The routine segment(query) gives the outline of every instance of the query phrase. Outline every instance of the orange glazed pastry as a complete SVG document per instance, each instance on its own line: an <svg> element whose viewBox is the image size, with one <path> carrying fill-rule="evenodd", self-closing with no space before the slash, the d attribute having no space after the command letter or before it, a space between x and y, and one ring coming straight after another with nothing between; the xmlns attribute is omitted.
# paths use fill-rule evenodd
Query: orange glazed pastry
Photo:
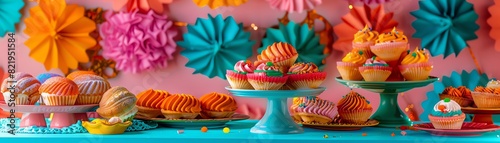
<svg viewBox="0 0 500 143"><path fill-rule="evenodd" d="M287 71L289 67L293 65L297 59L298 58L298 54L295 48L291 45L287 43L284 43L280 42L278 43L274 43L261 52L261 54L257 56L259 63L273 62L274 63L278 66L284 68L283 71Z"/></svg>
<svg viewBox="0 0 500 143"><path fill-rule="evenodd" d="M78 105L91 104L97 104L101 101L102 96L107 90L111 88L109 82L105 79L99 76L90 74L84 74L86 75L81 75L76 77L73 81L78 85L79 91L79 95L76 101L77 106Z"/></svg>
<svg viewBox="0 0 500 143"><path fill-rule="evenodd" d="M162 109L161 111L165 118L170 119L193 119L197 117L200 114L201 110L201 105L199 100L193 96L188 94L173 94L165 99L162 104Z"/></svg>
<svg viewBox="0 0 500 143"><path fill-rule="evenodd" d="M439 95L441 100L443 100L446 98L448 98L456 102L462 107L466 107L471 106L471 105L473 102L471 91L464 86L461 86L457 88L451 87L444 88L446 89Z"/></svg>
<svg viewBox="0 0 500 143"><path fill-rule="evenodd" d="M367 122L373 110L367 99L358 93L351 91L351 92L342 98L337 104L338 112L343 121L347 123L361 124Z"/></svg>
<svg viewBox="0 0 500 143"><path fill-rule="evenodd" d="M71 79L69 80L73 80L77 77L81 75L91 74L93 75L97 75L92 71L75 71L71 73L66 76L66 78Z"/></svg>
<svg viewBox="0 0 500 143"><path fill-rule="evenodd" d="M5 103L8 103L13 102L11 99L11 92L13 92L15 96L12 96L15 100L15 104L18 105L33 105L37 102L40 97L40 94L38 90L41 84L35 77L26 73L19 72L13 74L14 78L13 79L7 78L3 80L1 87L1 91L3 94ZM16 85L15 86L12 91L11 87L14 85ZM8 81L17 81L15 82L10 82Z"/></svg>
<svg viewBox="0 0 500 143"><path fill-rule="evenodd" d="M230 96L230 95L214 92L205 95L200 98L201 108L202 108L202 112L212 118L224 118L231 117L237 109L237 104L233 97Z"/></svg>
<svg viewBox="0 0 500 143"><path fill-rule="evenodd" d="M138 110L135 106L137 99L135 95L127 90L126 88L117 86L118 87L113 87L104 93L102 98L99 104L99 108L96 111L100 116L109 119L116 117L120 118L122 122L131 121L132 121L136 114Z"/></svg>
<svg viewBox="0 0 500 143"><path fill-rule="evenodd" d="M500 88L495 88L478 86L478 87L475 88L474 92L472 92L472 97L474 102L478 108L500 108Z"/></svg>
<svg viewBox="0 0 500 143"><path fill-rule="evenodd" d="M138 110L137 116L140 116L150 118L155 118L161 115L162 115L161 110L162 104L166 97L170 95L167 91L149 89L142 92L137 95L137 101L136 106Z"/></svg>
<svg viewBox="0 0 500 143"><path fill-rule="evenodd" d="M40 86L39 91L40 92L42 97L45 104L45 105L60 106L74 105L78 96L79 92L78 85L77 87L76 83L71 80L64 77L52 77L47 80Z"/></svg>

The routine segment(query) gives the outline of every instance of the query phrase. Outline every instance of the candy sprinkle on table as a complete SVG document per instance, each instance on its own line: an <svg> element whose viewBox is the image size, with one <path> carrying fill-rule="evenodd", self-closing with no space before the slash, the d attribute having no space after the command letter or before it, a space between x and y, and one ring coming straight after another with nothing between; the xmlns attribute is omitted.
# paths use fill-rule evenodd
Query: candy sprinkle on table
<svg viewBox="0 0 500 143"><path fill-rule="evenodd" d="M363 131L362 136L367 136L367 134L368 133L364 132Z"/></svg>
<svg viewBox="0 0 500 143"><path fill-rule="evenodd" d="M205 126L204 125L201 129L201 132L207 132L208 130L209 129Z"/></svg>
<svg viewBox="0 0 500 143"><path fill-rule="evenodd" d="M391 135L392 136L393 136L394 138L395 134L393 131Z"/></svg>
<svg viewBox="0 0 500 143"><path fill-rule="evenodd" d="M184 132L184 130L177 130L178 135L179 134L183 134Z"/></svg>
<svg viewBox="0 0 500 143"><path fill-rule="evenodd" d="M324 134L323 138L328 138L328 135L326 134Z"/></svg>
<svg viewBox="0 0 500 143"><path fill-rule="evenodd" d="M230 132L230 128L226 127L224 128L223 129L223 133L227 133L226 134Z"/></svg>

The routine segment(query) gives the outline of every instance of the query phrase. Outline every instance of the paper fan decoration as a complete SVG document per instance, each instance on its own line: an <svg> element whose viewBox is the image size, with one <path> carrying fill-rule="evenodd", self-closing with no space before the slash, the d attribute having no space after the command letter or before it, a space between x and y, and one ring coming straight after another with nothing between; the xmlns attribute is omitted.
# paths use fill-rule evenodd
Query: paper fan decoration
<svg viewBox="0 0 500 143"><path fill-rule="evenodd" d="M424 121L428 121L429 120L427 116L431 113L435 104L440 101L439 94L442 93L445 88L450 86L454 87L465 86L470 89L473 90L478 86L486 86L489 81L489 77L485 74L481 74L476 70L472 70L470 73L464 70L463 70L461 74L455 71L452 72L450 76L443 76L441 82L433 82L434 90L427 92L427 100L423 101L421 105L423 109L423 113L420 115L420 119Z"/></svg>
<svg viewBox="0 0 500 143"><path fill-rule="evenodd" d="M393 17L393 12L387 13L384 10L383 5L378 6L373 10L366 4L360 7L353 7L350 12L342 17L343 22L335 26L334 27L334 31L338 38L338 40L334 42L333 47L335 49L347 53L352 50L352 42L354 38L354 34L365 27L366 24L375 31L378 31L379 33L388 32L398 25L398 22L392 19Z"/></svg>
<svg viewBox="0 0 500 143"><path fill-rule="evenodd" d="M133 12L137 10L141 13L146 13L152 10L157 13L159 14L163 14L164 12L164 4L169 4L173 2L173 0L104 0L113 2L113 10L116 11L121 11L126 5L126 11L129 12Z"/></svg>
<svg viewBox="0 0 500 143"><path fill-rule="evenodd" d="M194 3L199 7L203 7L207 6L211 8L212 9L217 9L217 8L225 6L225 7L234 6L238 6L247 2L249 0L193 0Z"/></svg>
<svg viewBox="0 0 500 143"><path fill-rule="evenodd" d="M382 4L393 1L394 0L347 0L349 4L361 3L370 5L371 4Z"/></svg>
<svg viewBox="0 0 500 143"><path fill-rule="evenodd" d="M220 14L215 17L213 17L209 14L207 19L198 18L195 24L187 26L188 32L183 35L184 41L179 41L177 44L185 49L180 53L189 60L185 65L196 70L192 73L194 74L200 73L210 78L217 76L223 79L226 79L225 75L227 69L233 69L233 65L238 61L248 59L252 54L252 47L256 42L250 40L250 33L243 31L243 25L236 23L233 17L230 16L224 19Z"/></svg>
<svg viewBox="0 0 500 143"><path fill-rule="evenodd" d="M292 13L295 12L301 13L303 11L311 10L322 3L322 0L267 0L267 1L270 5L272 8Z"/></svg>
<svg viewBox="0 0 500 143"><path fill-rule="evenodd" d="M165 67L168 65L168 61L173 59L173 54L176 50L176 44L173 38L178 34L178 32L172 21L168 19L166 15L161 15L156 13L151 10L146 14L136 12L128 13L123 12L117 13L109 12L105 13L106 22L101 25L100 32L103 39L100 44L103 46L103 54L104 58L114 60L116 63L116 69L122 71L134 73L138 73L147 70L152 70Z"/></svg>
<svg viewBox="0 0 500 143"><path fill-rule="evenodd" d="M496 41L494 46L496 51L500 51L500 0L494 0L495 4L489 7L488 10L491 15L491 16L487 21L487 23L491 26L491 30L489 34L492 38L493 39Z"/></svg>
<svg viewBox="0 0 500 143"><path fill-rule="evenodd" d="M29 56L36 60L36 61L44 64L46 70L58 68L64 73L67 74L69 69L76 69L79 63L89 62L89 59L85 51L86 50L94 46L96 43L95 39L90 36L89 33L95 30L96 26L95 22L85 17L85 10L82 6L74 5L66 5L65 0L40 0L39 5L32 7L29 11L31 16L24 20L26 27L24 31L30 38L26 40L24 44L30 49Z"/></svg>
<svg viewBox="0 0 500 143"><path fill-rule="evenodd" d="M283 42L291 44L297 51L299 55L296 62L312 62L321 68L324 68L324 65L322 61L326 56L324 52L324 45L320 44L320 38L315 32L314 28L309 28L307 24L300 25L291 21L287 24L280 23L278 29L272 28L268 28L266 33L266 37L262 41L262 47L258 48L258 53L260 53L264 50L269 46L276 42Z"/></svg>
<svg viewBox="0 0 500 143"><path fill-rule="evenodd" d="M423 1L419 1L420 10L409 12L417 19L411 24L416 31L416 33L412 36L421 39L421 46L429 50L432 56L444 55L444 58L452 54L458 55L467 45L466 41L470 40L477 39L475 32L479 29L479 25L475 22L478 18L477 13L473 10L473 5L465 0L452 0L454 1L446 0L447 1L439 0L427 0Z"/></svg>
<svg viewBox="0 0 500 143"><path fill-rule="evenodd" d="M15 24L19 22L21 17L20 9L24 6L24 2L21 0L0 0L0 37L4 37L4 35L8 32L14 32L16 31L15 26Z"/></svg>

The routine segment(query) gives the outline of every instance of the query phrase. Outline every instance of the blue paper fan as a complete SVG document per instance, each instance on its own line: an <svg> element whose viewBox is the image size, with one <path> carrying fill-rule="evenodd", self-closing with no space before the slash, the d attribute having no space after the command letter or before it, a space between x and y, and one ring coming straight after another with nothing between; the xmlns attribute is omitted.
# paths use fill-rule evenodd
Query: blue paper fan
<svg viewBox="0 0 500 143"><path fill-rule="evenodd" d="M472 70L469 74L467 71L463 70L461 74L455 71L453 71L449 77L445 76L442 77L442 81L440 82L433 82L434 90L427 92L427 100L423 101L421 105L423 109L423 113L420 115L420 119L424 121L429 121L428 116L431 112L432 111L435 104L440 101L439 94L442 93L445 88L451 86L456 88L460 86L465 86L470 89L473 90L478 86L486 86L489 81L488 75L484 74L484 73L480 75L477 70ZM467 119L470 119L469 115Z"/></svg>
<svg viewBox="0 0 500 143"><path fill-rule="evenodd" d="M291 44L297 51L299 55L297 61L298 62L312 62L318 66L321 70L324 66L322 60L327 56L323 53L324 45L320 44L320 38L315 34L314 29L310 29L307 24L299 25L291 21L285 25L282 23L279 24L279 29L271 28L267 29L266 37L262 41L262 47L258 48L258 53L260 53L264 50L269 46L276 42L285 42Z"/></svg>
<svg viewBox="0 0 500 143"><path fill-rule="evenodd" d="M421 38L421 43L423 48L427 48L432 56L444 55L444 58L454 53L456 57L467 45L466 41L470 40L477 39L475 32L479 29L479 25L475 22L478 18L477 13L473 10L473 5L465 0L423 0L419 2L420 9L410 13L417 19L411 24L416 31L416 32L412 37Z"/></svg>
<svg viewBox="0 0 500 143"><path fill-rule="evenodd" d="M200 73L211 78L217 76L223 79L225 79L226 70L231 69L236 62L240 60L245 60L252 55L252 47L256 42L250 40L250 33L243 31L243 27L241 23L237 24L235 20L230 16L224 19L219 15L213 17L209 14L207 19L198 18L195 24L187 26L188 32L183 35L184 41L177 42L177 44L185 49L180 54L189 59L186 66L195 69L194 74Z"/></svg>
<svg viewBox="0 0 500 143"><path fill-rule="evenodd" d="M15 24L19 22L21 17L21 15L20 11L25 4L24 4L23 0L0 0L0 37L4 37L7 32L15 32Z"/></svg>

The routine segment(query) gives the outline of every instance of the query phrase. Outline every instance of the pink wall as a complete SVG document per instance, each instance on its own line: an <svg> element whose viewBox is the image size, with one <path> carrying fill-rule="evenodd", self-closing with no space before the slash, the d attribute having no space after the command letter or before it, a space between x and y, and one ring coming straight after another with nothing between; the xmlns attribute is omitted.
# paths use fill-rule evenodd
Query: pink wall
<svg viewBox="0 0 500 143"><path fill-rule="evenodd" d="M148 88L163 89L175 93L187 93L199 97L206 93L216 91L218 92L229 93L223 88L229 84L224 80L217 78L210 79L203 75L191 75L194 70L183 66L188 60L177 53L175 59L169 63L169 67L156 71L137 74L122 73L117 77L109 81L114 86L124 86L134 93L137 93ZM220 14L227 16L234 16L235 20L243 23L247 26L254 23L262 29L252 32L252 38L259 42L265 31L264 28L278 24L277 18L281 17L284 13L270 8L267 4L265 0L252 0L238 7L223 8L212 10L206 7L202 8L197 7L191 0L175 0L169 7L169 15L173 20L194 23L197 17L206 18L208 12L213 15ZM476 11L479 15L478 23L481 27L476 33L479 37L478 39L468 42L471 46L483 69L490 77L500 77L500 68L494 64L500 58L500 52L495 51L493 47L494 42L489 36L490 26L487 25L486 21L490 16L487 9L494 2L489 0L468 0L473 3ZM464 50L458 57L451 56L444 60L439 56L431 59L435 66L432 75L440 77L444 75L448 75L455 70L460 71L464 69L469 71L475 68L474 63L468 50ZM403 29L409 38L415 32L410 23L416 19L408 13L418 9L418 0L397 0L386 5L386 10L395 12L394 19L399 22L399 28ZM335 81L334 77L339 76L337 71L335 62L341 59L342 53L336 51L327 59L328 63L326 69L329 75L323 86L328 88L320 97L336 102L344 95L349 92L349 88L343 86ZM28 37L23 32L18 32L16 36L17 41L17 70L27 72L35 75L46 72L42 64L37 62L28 56L30 50L22 44ZM317 12L325 16L334 26L342 21L339 18L349 12L346 0L323 0L323 4L317 7ZM432 90L432 86L412 90L404 95L407 100L416 105L418 113L421 113L420 103L426 99L426 92ZM88 8L101 7L107 9L111 9L111 3L104 2L101 0L67 0L67 3L80 4ZM247 104L251 103L253 110L265 108L265 100L240 98L236 97L240 104ZM355 89L370 100L374 108L378 107L379 99L378 95L361 89ZM0 67L6 68L7 62L6 56L2 55L0 59ZM7 39L0 39L0 45L5 45L1 53L7 55L6 51ZM24 11L23 19L28 16L27 10L35 4L34 2L29 2ZM302 20L305 14L292 14L294 20ZM409 39L413 47L419 45L419 39ZM407 104L401 97L399 100L401 107L405 107ZM18 31L24 30L24 25L20 23ZM51 70L50 72L61 73L57 70ZM185 28L181 28L183 32L187 30Z"/></svg>

